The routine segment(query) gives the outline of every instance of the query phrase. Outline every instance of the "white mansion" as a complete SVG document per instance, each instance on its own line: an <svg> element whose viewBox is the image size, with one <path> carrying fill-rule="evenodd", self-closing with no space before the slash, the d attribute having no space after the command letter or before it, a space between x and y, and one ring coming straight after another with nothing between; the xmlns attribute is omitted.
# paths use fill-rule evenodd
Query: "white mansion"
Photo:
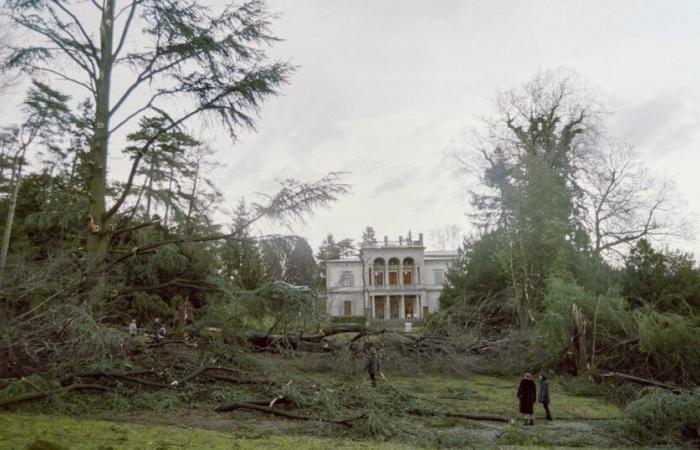
<svg viewBox="0 0 700 450"><path fill-rule="evenodd" d="M326 267L327 311L330 316L365 315L373 319L405 319L420 318L437 310L440 293L443 287L445 273L457 255L457 251L426 251L423 245L423 236L421 232L417 241L400 237L398 241L390 241L385 236L383 242L363 242L358 257L328 261Z"/></svg>

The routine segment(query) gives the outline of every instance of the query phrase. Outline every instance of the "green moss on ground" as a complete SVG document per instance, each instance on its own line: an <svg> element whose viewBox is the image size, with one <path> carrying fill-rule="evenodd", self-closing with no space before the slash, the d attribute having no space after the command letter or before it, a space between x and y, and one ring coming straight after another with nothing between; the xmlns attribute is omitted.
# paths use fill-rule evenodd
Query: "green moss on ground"
<svg viewBox="0 0 700 450"><path fill-rule="evenodd" d="M0 448L15 449L108 449L244 449L338 449L363 449L376 448L378 443L354 441L347 439L335 439L299 436L288 436L274 435L252 438L248 437L242 438L228 433L159 425L144 425L74 418L62 416L34 415L15 413L1 413L0 418ZM408 447L389 443L381 443L382 448L393 449L403 449Z"/></svg>

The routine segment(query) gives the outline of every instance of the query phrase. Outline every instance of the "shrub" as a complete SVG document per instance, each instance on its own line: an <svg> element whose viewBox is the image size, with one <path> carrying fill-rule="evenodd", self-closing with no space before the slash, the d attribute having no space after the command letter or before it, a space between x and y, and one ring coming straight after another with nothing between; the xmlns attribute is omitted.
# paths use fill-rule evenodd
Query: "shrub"
<svg viewBox="0 0 700 450"><path fill-rule="evenodd" d="M624 427L633 439L644 444L671 444L678 443L684 440L700 443L698 432L700 428L700 389L678 393L665 390L654 389L637 400L629 404L625 410Z"/></svg>
<svg viewBox="0 0 700 450"><path fill-rule="evenodd" d="M333 324L359 324L364 325L366 320L364 316L331 316L329 321Z"/></svg>

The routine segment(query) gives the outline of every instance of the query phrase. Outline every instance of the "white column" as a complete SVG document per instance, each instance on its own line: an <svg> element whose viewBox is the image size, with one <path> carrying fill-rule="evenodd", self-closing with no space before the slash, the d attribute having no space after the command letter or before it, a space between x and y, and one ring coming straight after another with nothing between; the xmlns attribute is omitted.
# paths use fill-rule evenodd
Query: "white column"
<svg viewBox="0 0 700 450"><path fill-rule="evenodd" d="M386 297L385 295L384 312L384 319L386 320L390 318L390 297L388 294Z"/></svg>
<svg viewBox="0 0 700 450"><path fill-rule="evenodd" d="M399 273L398 271L399 280L398 285L402 287L403 285L403 264L402 260L399 260Z"/></svg>
<svg viewBox="0 0 700 450"><path fill-rule="evenodd" d="M404 295L401 295L400 298L399 313L399 317L400 319L404 319L405 317L405 302Z"/></svg>
<svg viewBox="0 0 700 450"><path fill-rule="evenodd" d="M370 312L371 319L374 319L375 317L375 305L374 296L370 296L370 306L371 314Z"/></svg>

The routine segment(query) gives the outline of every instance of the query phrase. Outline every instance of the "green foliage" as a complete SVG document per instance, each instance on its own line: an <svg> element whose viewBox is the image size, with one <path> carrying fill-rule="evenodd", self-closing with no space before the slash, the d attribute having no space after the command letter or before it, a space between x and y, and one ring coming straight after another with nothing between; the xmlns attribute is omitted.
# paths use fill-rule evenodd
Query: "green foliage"
<svg viewBox="0 0 700 450"><path fill-rule="evenodd" d="M695 268L695 262L692 255L679 252L663 251L655 250L647 240L640 240L632 250L628 258L623 278L622 292L633 306L652 305L656 310L688 314L700 314L700 271Z"/></svg>
<svg viewBox="0 0 700 450"><path fill-rule="evenodd" d="M364 316L331 316L329 319L331 323L338 324L365 324L367 320Z"/></svg>
<svg viewBox="0 0 700 450"><path fill-rule="evenodd" d="M463 248L459 249L458 257L446 275L447 281L440 298L440 309L448 312L452 321L462 322L467 326L482 325L486 328L503 326L514 323L515 319L511 306L508 302L506 287L508 283L506 273L503 269L501 255L503 251L504 237L502 232L497 231L483 234L479 239L469 239L465 241Z"/></svg>
<svg viewBox="0 0 700 450"><path fill-rule="evenodd" d="M595 296L581 287L573 281L556 277L548 279L545 300L545 308L537 326L544 339L544 344L551 364L559 358L569 349L572 332L572 305L577 305L589 325L587 338L593 339L593 323L595 323L595 338L600 347L614 342L629 329L633 327L633 323L629 314L625 309L624 301L621 297L612 295L606 296Z"/></svg>
<svg viewBox="0 0 700 450"><path fill-rule="evenodd" d="M313 251L310 246L307 240L303 239L298 239L295 244L286 262L285 273L284 280L294 285L312 287L316 285L316 280L318 268L313 255Z"/></svg>
<svg viewBox="0 0 700 450"><path fill-rule="evenodd" d="M151 294L140 292L134 294L132 302L132 307L135 315L145 321L149 321L155 318L160 318L164 319L166 323L175 318L177 310L169 305L157 294Z"/></svg>
<svg viewBox="0 0 700 450"><path fill-rule="evenodd" d="M639 350L648 357L648 369L653 370L656 375L666 379L673 379L680 382L699 382L700 364L700 321L694 317L686 317L671 313L659 313L651 310L637 312L636 317L638 322Z"/></svg>
<svg viewBox="0 0 700 450"><path fill-rule="evenodd" d="M683 441L693 441L697 444L700 440L698 433L700 429L700 389L678 393L665 390L653 389L637 400L629 404L625 410L625 429L639 444L676 444Z"/></svg>
<svg viewBox="0 0 700 450"><path fill-rule="evenodd" d="M227 290L223 296L212 298L203 310L203 314L198 323L199 328L213 327L222 328L225 337L234 337L246 329L265 330L277 332L305 330L315 330L319 322L319 310L321 306L318 296L314 291L296 289L280 283L268 283L255 290L248 291L235 288Z"/></svg>

